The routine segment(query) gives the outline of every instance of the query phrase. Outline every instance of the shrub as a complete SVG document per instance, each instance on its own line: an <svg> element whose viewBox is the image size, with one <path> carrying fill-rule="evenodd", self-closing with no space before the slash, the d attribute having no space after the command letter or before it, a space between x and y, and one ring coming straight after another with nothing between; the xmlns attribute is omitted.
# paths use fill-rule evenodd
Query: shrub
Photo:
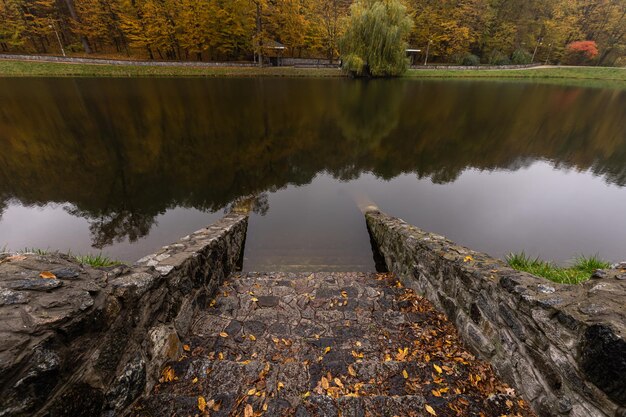
<svg viewBox="0 0 626 417"><path fill-rule="evenodd" d="M460 63L461 65L466 66L476 66L480 64L480 60L478 56L477 56L473 54L469 53L465 55L464 55Z"/></svg>
<svg viewBox="0 0 626 417"><path fill-rule="evenodd" d="M589 64L598 54L598 49L596 43L593 41L576 41L567 45L565 55L563 60L565 64L576 65Z"/></svg>
<svg viewBox="0 0 626 417"><path fill-rule="evenodd" d="M517 49L512 53L511 58L511 62L516 65L525 65L530 64L532 59L532 55L530 53L523 49Z"/></svg>
<svg viewBox="0 0 626 417"><path fill-rule="evenodd" d="M493 65L509 65L511 62L508 56L507 56L498 50L492 50L489 56L488 64Z"/></svg>

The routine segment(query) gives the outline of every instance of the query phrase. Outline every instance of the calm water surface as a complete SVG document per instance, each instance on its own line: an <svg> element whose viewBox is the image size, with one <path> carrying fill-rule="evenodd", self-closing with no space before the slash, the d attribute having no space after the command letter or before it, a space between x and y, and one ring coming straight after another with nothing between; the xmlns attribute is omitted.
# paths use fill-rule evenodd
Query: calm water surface
<svg viewBox="0 0 626 417"><path fill-rule="evenodd" d="M246 244L245 270L292 269L370 270L374 267L365 223L357 205L371 203L426 230L440 233L464 244L499 257L516 250L563 262L579 254L596 254L613 261L626 259L626 90L597 89L500 82L389 80L364 82L336 79L0 79L0 247L16 250L31 247L70 250L75 253L102 252L119 260L132 261L218 219L233 201L243 196L257 195Z"/></svg>

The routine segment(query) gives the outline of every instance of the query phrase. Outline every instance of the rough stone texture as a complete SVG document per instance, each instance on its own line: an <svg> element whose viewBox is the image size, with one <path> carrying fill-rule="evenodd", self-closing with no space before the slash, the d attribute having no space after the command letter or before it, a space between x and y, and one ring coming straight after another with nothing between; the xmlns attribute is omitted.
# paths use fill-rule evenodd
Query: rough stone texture
<svg viewBox="0 0 626 417"><path fill-rule="evenodd" d="M396 218L373 210L366 213L367 224L371 235L385 259L388 268L445 311L449 318L455 322L462 337L471 349L491 363L502 378L520 390L540 416L612 417L626 415L626 283L621 278L625 269L608 270L584 284L574 286L557 284L510 268L500 261L458 245L438 235L427 233Z"/></svg>
<svg viewBox="0 0 626 417"><path fill-rule="evenodd" d="M465 350L460 344L453 326L427 300L402 287L391 274L348 272L317 272L313 273L262 273L234 274L220 287L215 300L196 312L192 333L184 340L186 349L182 356L171 361L163 369L163 378L150 395L138 402L131 413L135 416L163 417L200 415L198 397L210 404L219 403L219 410L206 406L211 416L242 416L247 405L260 415L314 417L363 416L431 416L425 411L427 403L440 417L471 416L500 417L504 414L528 417L534 416L526 404L507 387L495 382L490 367ZM480 375L484 385L470 383L470 375Z"/></svg>
<svg viewBox="0 0 626 417"><path fill-rule="evenodd" d="M0 416L76 416L117 415L141 394L151 389L162 363L179 355L182 350L181 340L189 331L194 310L213 294L218 285L237 267L242 253L247 225L247 214L229 214L208 228L200 230L138 261L136 265L97 269L78 264L65 255L0 254ZM47 279L39 276L44 271L52 272L57 278Z"/></svg>

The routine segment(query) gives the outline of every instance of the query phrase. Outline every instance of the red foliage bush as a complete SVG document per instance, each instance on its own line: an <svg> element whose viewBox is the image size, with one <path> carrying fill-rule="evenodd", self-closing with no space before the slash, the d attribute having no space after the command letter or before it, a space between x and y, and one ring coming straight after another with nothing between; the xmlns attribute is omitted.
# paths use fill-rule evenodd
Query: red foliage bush
<svg viewBox="0 0 626 417"><path fill-rule="evenodd" d="M570 64L583 64L588 63L594 59L598 54L598 50L597 45L595 41L578 41L567 44L565 57L564 62Z"/></svg>

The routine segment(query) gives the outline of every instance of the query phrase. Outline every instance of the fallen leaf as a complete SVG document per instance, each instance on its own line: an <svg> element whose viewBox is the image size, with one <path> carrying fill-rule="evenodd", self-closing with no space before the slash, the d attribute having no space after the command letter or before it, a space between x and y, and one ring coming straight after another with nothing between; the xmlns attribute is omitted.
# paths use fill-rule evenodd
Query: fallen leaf
<svg viewBox="0 0 626 417"><path fill-rule="evenodd" d="M258 302L258 299L256 297L252 297L251 300L251 301L256 302Z"/></svg>
<svg viewBox="0 0 626 417"><path fill-rule="evenodd" d="M442 368L435 364L433 364L433 366L437 373L440 374L442 373Z"/></svg>
<svg viewBox="0 0 626 417"><path fill-rule="evenodd" d="M256 337L255 336L251 334L250 336L249 334L249 339L252 341L256 341Z"/></svg>
<svg viewBox="0 0 626 417"><path fill-rule="evenodd" d="M408 374L405 368L402 373L403 377L406 379L408 378Z"/></svg>
<svg viewBox="0 0 626 417"><path fill-rule="evenodd" d="M437 415L435 411L430 405L426 404L425 407L426 411L430 414L434 416L436 416Z"/></svg>
<svg viewBox="0 0 626 417"><path fill-rule="evenodd" d="M244 417L254 417L254 411L252 405L248 404L246 404L244 411Z"/></svg>
<svg viewBox="0 0 626 417"><path fill-rule="evenodd" d="M331 351L331 347L326 347L324 350L324 354L326 354Z"/></svg>
<svg viewBox="0 0 626 417"><path fill-rule="evenodd" d="M247 395L250 396L254 395L256 392L256 388L252 387L254 388L251 388L251 389L247 391Z"/></svg>
<svg viewBox="0 0 626 417"><path fill-rule="evenodd" d="M198 409L202 412L205 412L207 405L207 403L204 397L200 396L199 396L197 400Z"/></svg>
<svg viewBox="0 0 626 417"><path fill-rule="evenodd" d="M341 293L342 297L347 298L348 296L347 292L346 291L342 291Z"/></svg>
<svg viewBox="0 0 626 417"><path fill-rule="evenodd" d="M186 344L184 345L183 346L183 350L188 352L189 350L190 352L190 346Z"/></svg>
<svg viewBox="0 0 626 417"><path fill-rule="evenodd" d="M354 376L352 377L356 377L357 375L356 371L355 370L352 366L353 365L349 365L348 367L348 371L349 375Z"/></svg>
<svg viewBox="0 0 626 417"><path fill-rule="evenodd" d="M47 279L55 279L56 277L56 275L48 271L44 271L39 274L40 278Z"/></svg>
<svg viewBox="0 0 626 417"><path fill-rule="evenodd" d="M198 382L198 378L196 377L194 377L194 379L192 381L193 385L194 384Z"/></svg>
<svg viewBox="0 0 626 417"><path fill-rule="evenodd" d="M334 378L334 380L333 380L338 387L343 388L344 386L340 379L338 378Z"/></svg>
<svg viewBox="0 0 626 417"><path fill-rule="evenodd" d="M468 262L473 261L473 260L472 256L468 256L470 255L466 256L464 259L464 262Z"/></svg>
<svg viewBox="0 0 626 417"><path fill-rule="evenodd" d="M277 385L277 391L280 391L283 387L284 389L284 383L282 382L278 382Z"/></svg>
<svg viewBox="0 0 626 417"><path fill-rule="evenodd" d="M327 378L326 377L322 377L321 380L321 386L324 390L328 390L329 386L329 382Z"/></svg>
<svg viewBox="0 0 626 417"><path fill-rule="evenodd" d="M227 338L228 336L229 335L225 332L220 332L219 336L223 338Z"/></svg>
<svg viewBox="0 0 626 417"><path fill-rule="evenodd" d="M303 398L307 398L312 394L308 391L306 392L302 395Z"/></svg>
<svg viewBox="0 0 626 417"><path fill-rule="evenodd" d="M164 382L170 382L174 381L176 377L173 368L169 366L168 366L163 369L161 381Z"/></svg>

